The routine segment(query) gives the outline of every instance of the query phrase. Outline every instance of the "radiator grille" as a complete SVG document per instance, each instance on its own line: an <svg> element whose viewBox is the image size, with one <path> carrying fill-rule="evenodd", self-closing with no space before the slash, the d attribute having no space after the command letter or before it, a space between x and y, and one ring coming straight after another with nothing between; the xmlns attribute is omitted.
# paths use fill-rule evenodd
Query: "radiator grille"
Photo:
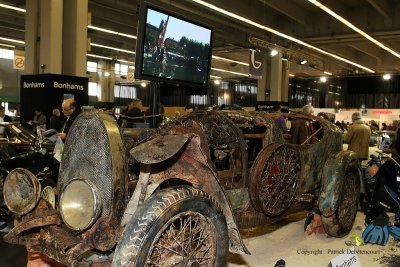
<svg viewBox="0 0 400 267"><path fill-rule="evenodd" d="M115 128L118 133L118 128L114 122L108 123L106 115L95 112L87 112L77 117L68 134L68 138L64 148L58 184L58 189L60 193L71 179L77 178L81 178L89 180L96 186L102 200L102 215L109 215L112 213L114 197L114 185L115 179L113 176L113 168L117 168L117 166L113 166L112 153L121 153L121 147L114 148L110 146L116 142L110 142L109 131L114 131L114 135L110 136L115 139Z"/></svg>

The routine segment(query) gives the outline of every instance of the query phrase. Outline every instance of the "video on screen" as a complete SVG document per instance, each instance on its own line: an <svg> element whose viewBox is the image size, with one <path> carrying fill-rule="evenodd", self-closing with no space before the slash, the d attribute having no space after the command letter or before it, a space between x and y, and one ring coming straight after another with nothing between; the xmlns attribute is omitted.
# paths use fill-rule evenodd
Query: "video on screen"
<svg viewBox="0 0 400 267"><path fill-rule="evenodd" d="M155 77L170 80L177 80L202 84L206 84L208 80L211 48L210 49L212 30L180 19L170 15L147 7L146 22L142 47L142 57L140 69L140 75L144 76Z"/></svg>

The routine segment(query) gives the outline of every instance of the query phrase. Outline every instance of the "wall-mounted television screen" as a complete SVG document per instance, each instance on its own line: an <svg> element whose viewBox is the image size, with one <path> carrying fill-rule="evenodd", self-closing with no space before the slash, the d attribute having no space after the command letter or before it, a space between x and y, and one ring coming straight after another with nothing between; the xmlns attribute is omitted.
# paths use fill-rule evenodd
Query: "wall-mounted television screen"
<svg viewBox="0 0 400 267"><path fill-rule="evenodd" d="M209 78L211 55L212 29L179 17L169 12L160 10L150 6L148 4L142 3L140 18L138 28L138 35L136 53L135 78L180 84L179 83L202 86L206 86Z"/></svg>

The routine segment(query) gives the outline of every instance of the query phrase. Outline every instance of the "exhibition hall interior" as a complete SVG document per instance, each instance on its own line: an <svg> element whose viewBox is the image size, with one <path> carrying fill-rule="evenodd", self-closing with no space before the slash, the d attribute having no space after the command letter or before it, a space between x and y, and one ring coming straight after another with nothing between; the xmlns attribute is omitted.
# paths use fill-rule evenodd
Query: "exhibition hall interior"
<svg viewBox="0 0 400 267"><path fill-rule="evenodd" d="M116 0L0 0L0 233L1 267L30 266L177 266L326 267L331 266L400 267L400 0L394 0Z"/></svg>

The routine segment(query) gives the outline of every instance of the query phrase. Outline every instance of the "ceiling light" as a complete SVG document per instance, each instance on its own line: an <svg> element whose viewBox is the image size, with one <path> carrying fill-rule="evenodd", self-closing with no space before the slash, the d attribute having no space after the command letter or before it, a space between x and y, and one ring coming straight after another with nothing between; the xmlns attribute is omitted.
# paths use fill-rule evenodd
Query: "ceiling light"
<svg viewBox="0 0 400 267"><path fill-rule="evenodd" d="M25 41L18 40L4 37L0 37L0 40L11 42L15 43L24 44L25 44Z"/></svg>
<svg viewBox="0 0 400 267"><path fill-rule="evenodd" d="M110 72L105 72L104 75L105 77L109 77L110 76Z"/></svg>
<svg viewBox="0 0 400 267"><path fill-rule="evenodd" d="M391 79L391 75L389 74L384 74L383 77L384 80L390 80Z"/></svg>
<svg viewBox="0 0 400 267"><path fill-rule="evenodd" d="M300 59L300 64L303 65L307 63L308 61L304 59L302 59L301 61Z"/></svg>
<svg viewBox="0 0 400 267"><path fill-rule="evenodd" d="M87 25L87 28L100 31L116 35L118 35L134 39L137 39L137 36L127 34L118 32L111 30L95 26L91 25Z"/></svg>
<svg viewBox="0 0 400 267"><path fill-rule="evenodd" d="M324 74L328 75L332 75L332 73L330 72L324 71Z"/></svg>
<svg viewBox="0 0 400 267"><path fill-rule="evenodd" d="M91 54L86 54L86 56L91 57L104 59L108 60L112 60L114 58L102 56Z"/></svg>
<svg viewBox="0 0 400 267"><path fill-rule="evenodd" d="M333 11L319 2L315 0L309 0L309 2L310 2L335 18L344 24L370 41L375 44L399 58L400 58L400 54L394 51L388 47L378 41L360 29L355 26L344 18L337 14Z"/></svg>
<svg viewBox="0 0 400 267"><path fill-rule="evenodd" d="M214 80L214 84L219 85L220 84L220 80L218 79L216 80Z"/></svg>
<svg viewBox="0 0 400 267"><path fill-rule="evenodd" d="M15 48L15 46L13 45L6 44L0 43L0 46L11 47L11 48Z"/></svg>
<svg viewBox="0 0 400 267"><path fill-rule="evenodd" d="M317 47L311 45L293 37L285 34L273 29L260 24L251 20L238 15L201 0L192 0L192 1L204 6L235 19L239 20L248 24L267 31L286 39L292 41L309 48L317 51L323 54L328 55L334 58L352 65L363 69L371 73L376 73L372 70L357 63L353 62L349 60L332 53L328 52Z"/></svg>
<svg viewBox="0 0 400 267"><path fill-rule="evenodd" d="M219 79L223 78L220 76L210 75L210 78Z"/></svg>
<svg viewBox="0 0 400 267"><path fill-rule="evenodd" d="M270 56L274 56L278 54L278 51L275 49L273 49L272 51L271 49Z"/></svg>
<svg viewBox="0 0 400 267"><path fill-rule="evenodd" d="M11 9L21 12L24 12L25 14L26 10L26 9L19 8L14 6L4 4L0 4L0 7L4 8Z"/></svg>
<svg viewBox="0 0 400 267"><path fill-rule="evenodd" d="M236 72L226 70L217 68L211 68L211 70L213 70L223 72L230 73L243 76L249 77L249 74L247 74Z"/></svg>
<svg viewBox="0 0 400 267"><path fill-rule="evenodd" d="M214 56L213 54L212 59L214 59L230 62L235 63L246 66L249 66L249 63L246 63L230 59L217 56Z"/></svg>
<svg viewBox="0 0 400 267"><path fill-rule="evenodd" d="M112 50L114 50L127 53L131 54L135 54L135 52L131 51L118 48L112 47L107 46L94 43L90 43L91 46L100 47L100 48L104 48Z"/></svg>
<svg viewBox="0 0 400 267"><path fill-rule="evenodd" d="M281 59L284 61L288 61L288 56L281 56Z"/></svg>
<svg viewBox="0 0 400 267"><path fill-rule="evenodd" d="M323 76L321 77L320 78L320 82L325 83L327 80L328 79L324 76Z"/></svg>
<svg viewBox="0 0 400 267"><path fill-rule="evenodd" d="M295 75L293 74L289 74L290 77L295 77Z"/></svg>
<svg viewBox="0 0 400 267"><path fill-rule="evenodd" d="M146 87L146 83L144 82L142 82L141 85L141 87Z"/></svg>

